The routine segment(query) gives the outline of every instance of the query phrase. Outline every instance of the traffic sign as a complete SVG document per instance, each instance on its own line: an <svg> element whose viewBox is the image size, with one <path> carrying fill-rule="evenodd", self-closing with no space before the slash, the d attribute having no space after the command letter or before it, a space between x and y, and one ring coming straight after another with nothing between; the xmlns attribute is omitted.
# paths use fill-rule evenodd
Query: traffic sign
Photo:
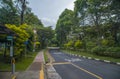
<svg viewBox="0 0 120 79"><path fill-rule="evenodd" d="M7 40L13 40L13 36L7 36Z"/></svg>

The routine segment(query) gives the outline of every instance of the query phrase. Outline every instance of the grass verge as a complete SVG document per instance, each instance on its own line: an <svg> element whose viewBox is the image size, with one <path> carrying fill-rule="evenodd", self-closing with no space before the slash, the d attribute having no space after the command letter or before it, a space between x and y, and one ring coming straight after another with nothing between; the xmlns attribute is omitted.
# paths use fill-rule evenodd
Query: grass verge
<svg viewBox="0 0 120 79"><path fill-rule="evenodd" d="M47 54L48 50L46 49L44 49L44 57L45 63L48 63L49 60Z"/></svg>
<svg viewBox="0 0 120 79"><path fill-rule="evenodd" d="M22 57L18 62L17 60L15 64L16 70L17 71L23 71L27 69L28 66L29 68L29 66L33 61L36 55L37 55L36 51L35 53L31 54L30 55L26 57ZM11 71L11 64L3 63L5 62L0 61L0 71Z"/></svg>
<svg viewBox="0 0 120 79"><path fill-rule="evenodd" d="M89 53L76 51L66 50L62 50L63 52L68 53L75 54L88 57L97 58L103 60L107 60L113 62L119 62L120 64L120 58L116 58L103 56L97 56L99 55Z"/></svg>

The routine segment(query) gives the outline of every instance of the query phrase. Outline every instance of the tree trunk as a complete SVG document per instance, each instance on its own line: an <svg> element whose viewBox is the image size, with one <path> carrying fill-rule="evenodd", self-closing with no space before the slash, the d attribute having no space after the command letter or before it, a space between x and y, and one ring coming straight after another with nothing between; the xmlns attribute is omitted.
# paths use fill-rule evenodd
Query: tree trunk
<svg viewBox="0 0 120 79"><path fill-rule="evenodd" d="M22 25L24 22L24 12L26 7L25 2L25 0L23 0L22 5L21 18L20 16L21 20L20 24Z"/></svg>

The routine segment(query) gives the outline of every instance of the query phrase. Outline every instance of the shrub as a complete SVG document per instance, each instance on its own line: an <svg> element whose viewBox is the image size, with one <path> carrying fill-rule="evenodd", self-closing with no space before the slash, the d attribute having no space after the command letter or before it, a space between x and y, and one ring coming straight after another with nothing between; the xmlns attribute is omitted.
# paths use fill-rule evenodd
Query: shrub
<svg viewBox="0 0 120 79"><path fill-rule="evenodd" d="M78 40L77 40L74 45L75 48L81 48L83 45L82 41Z"/></svg>
<svg viewBox="0 0 120 79"><path fill-rule="evenodd" d="M68 43L64 44L64 47L67 48L72 48L74 43L72 42L74 41L69 41Z"/></svg>
<svg viewBox="0 0 120 79"><path fill-rule="evenodd" d="M111 57L120 58L120 47L109 47L109 48L97 46L95 47L90 51L93 53L98 55L107 56Z"/></svg>
<svg viewBox="0 0 120 79"><path fill-rule="evenodd" d="M106 52L106 47L103 47L97 46L93 48L92 48L91 52L94 53L98 55L105 55L104 52L105 50Z"/></svg>
<svg viewBox="0 0 120 79"><path fill-rule="evenodd" d="M104 52L106 52L108 56L115 57L120 57L120 47L110 47Z"/></svg>
<svg viewBox="0 0 120 79"><path fill-rule="evenodd" d="M104 39L101 41L101 43L103 46L107 46L109 42L108 40Z"/></svg>
<svg viewBox="0 0 120 79"><path fill-rule="evenodd" d="M111 37L109 37L107 38L108 42L108 46L114 46L115 42L113 38Z"/></svg>
<svg viewBox="0 0 120 79"><path fill-rule="evenodd" d="M90 49L96 46L96 43L91 41L90 41L86 42L87 49L88 48Z"/></svg>

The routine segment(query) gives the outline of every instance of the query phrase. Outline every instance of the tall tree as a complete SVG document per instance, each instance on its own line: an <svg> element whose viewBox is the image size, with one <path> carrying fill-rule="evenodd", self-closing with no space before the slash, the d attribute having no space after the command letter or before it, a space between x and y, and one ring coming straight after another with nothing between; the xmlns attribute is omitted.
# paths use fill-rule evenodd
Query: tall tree
<svg viewBox="0 0 120 79"><path fill-rule="evenodd" d="M41 44L41 48L45 48L48 44L51 39L52 41L53 35L54 37L54 32L51 27L51 26L47 27L43 27L38 29L37 28L38 40Z"/></svg>
<svg viewBox="0 0 120 79"><path fill-rule="evenodd" d="M66 9L65 9L59 17L59 18L56 25L56 30L55 28L57 36L57 40L59 41L59 44L62 44L66 42L67 35L69 34L72 29L74 24L74 19L73 21L74 16L74 12L70 10Z"/></svg>
<svg viewBox="0 0 120 79"><path fill-rule="evenodd" d="M14 2L13 4L13 0L0 0L0 4L1 2L0 7L0 24L18 24L19 20L19 18L17 10L15 7Z"/></svg>
<svg viewBox="0 0 120 79"><path fill-rule="evenodd" d="M115 32L113 34L114 39L116 40L117 31L114 29L118 29L120 20L118 19L120 18L119 15L120 1L118 0L101 0L103 1L97 0L76 0L75 5L75 10L74 8L76 16L78 19L79 17L79 21L80 25L84 25L86 23L91 26L95 26L93 28L93 30L97 32L97 44L100 45L100 40L103 35L102 30L102 26L106 23L112 24L111 26L113 27L110 29L115 30L111 32Z"/></svg>
<svg viewBox="0 0 120 79"><path fill-rule="evenodd" d="M39 26L39 25L43 26L42 21L41 23L41 19L40 21L36 15L33 14L35 13L27 12L24 16L25 19L24 22L30 25L35 25Z"/></svg>
<svg viewBox="0 0 120 79"><path fill-rule="evenodd" d="M26 10L30 8L27 7L28 1L24 0L16 0L15 3L16 1L16 5L18 10L20 14L20 24L23 24L24 22L24 15Z"/></svg>

